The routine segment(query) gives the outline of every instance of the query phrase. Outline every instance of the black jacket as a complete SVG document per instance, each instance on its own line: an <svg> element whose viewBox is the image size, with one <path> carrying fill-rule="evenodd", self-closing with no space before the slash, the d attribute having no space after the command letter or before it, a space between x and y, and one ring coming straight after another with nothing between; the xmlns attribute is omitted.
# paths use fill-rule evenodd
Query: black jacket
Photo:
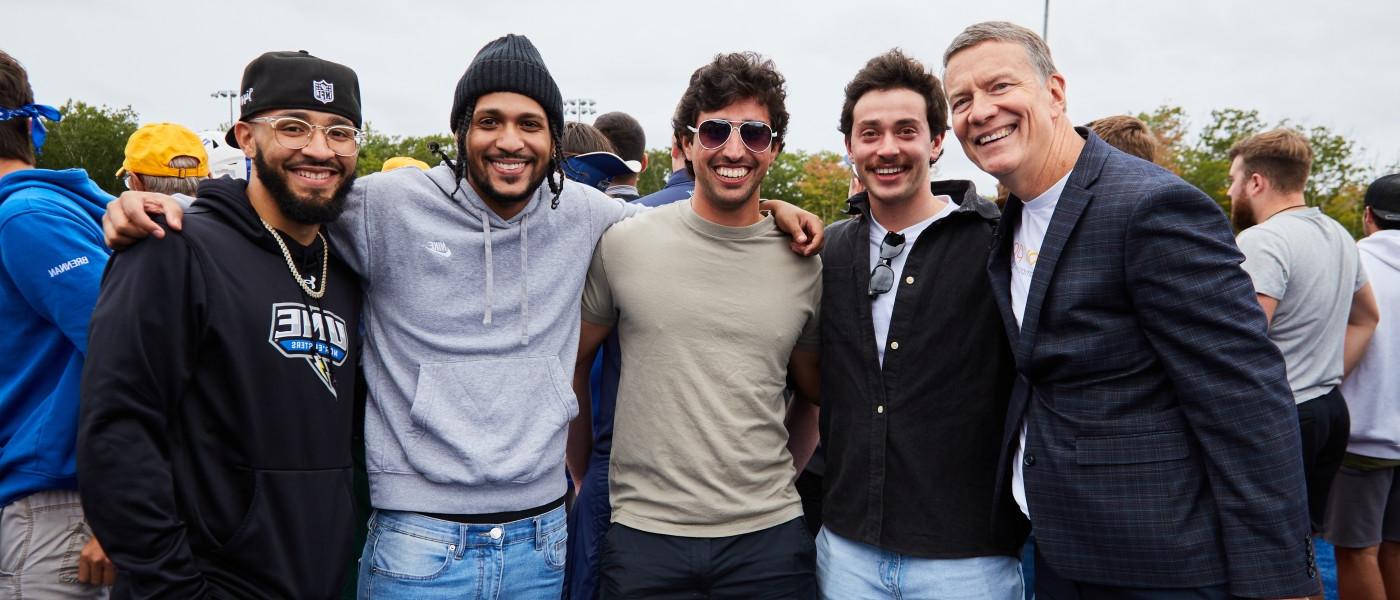
<svg viewBox="0 0 1400 600"><path fill-rule="evenodd" d="M93 531L118 569L117 598L329 598L337 595L354 546L351 449L360 290L354 274L331 254L327 294L317 302L295 283L282 252L250 206L242 181L223 179L202 183L198 199L185 214L184 231L140 243L111 259L91 323L88 359L84 371L77 461L82 500ZM321 277L322 246L318 240L305 248L283 235L302 275ZM326 378L307 353L318 347L332 366Z"/></svg>
<svg viewBox="0 0 1400 600"><path fill-rule="evenodd" d="M854 218L830 226L823 254L822 345L822 439L826 449L823 524L841 536L902 554L927 558L955 558L992 555L1017 556L1028 526L1008 494L994 493L1001 431L1015 369L985 268L998 217L997 207L978 197L970 181L941 181L931 184L934 194L950 196L959 208L924 231L910 249L899 278L882 370L877 353L868 287L870 278L869 209L865 193L849 200Z"/></svg>

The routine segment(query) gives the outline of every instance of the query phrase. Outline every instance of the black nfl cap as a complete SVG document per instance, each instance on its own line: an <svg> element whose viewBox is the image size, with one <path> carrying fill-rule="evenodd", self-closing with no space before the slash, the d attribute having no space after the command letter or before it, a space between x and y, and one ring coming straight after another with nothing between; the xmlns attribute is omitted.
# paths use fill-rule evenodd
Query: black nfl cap
<svg viewBox="0 0 1400 600"><path fill-rule="evenodd" d="M240 113L239 120L244 121L261 112L274 109L302 109L326 112L346 117L359 127L363 124L360 102L360 91L356 73L346 66L318 58L303 50L295 52L285 51L264 53L246 66L239 91ZM227 143L236 148L238 144L231 127L225 137Z"/></svg>
<svg viewBox="0 0 1400 600"><path fill-rule="evenodd" d="M1400 174L1390 174L1382 177L1374 181L1367 189L1364 200L1364 205L1371 208L1373 215L1381 220L1400 222Z"/></svg>

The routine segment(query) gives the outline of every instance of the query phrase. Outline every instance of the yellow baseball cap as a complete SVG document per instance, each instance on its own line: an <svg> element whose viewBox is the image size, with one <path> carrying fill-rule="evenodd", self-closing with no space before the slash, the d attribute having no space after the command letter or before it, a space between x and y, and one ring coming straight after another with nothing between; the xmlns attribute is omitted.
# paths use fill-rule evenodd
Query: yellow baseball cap
<svg viewBox="0 0 1400 600"><path fill-rule="evenodd" d="M384 162L381 171L389 171L405 167L415 167L421 170L427 171L431 168L427 163L411 157L401 156L397 156L388 159Z"/></svg>
<svg viewBox="0 0 1400 600"><path fill-rule="evenodd" d="M182 125L171 123L157 123L141 126L129 139L125 149L125 157L122 167L116 172L117 177L129 172L145 175L173 177L199 177L208 176L210 172L208 154L200 138L192 131ZM182 155L197 158L200 164L191 168L175 168L167 165L173 158Z"/></svg>

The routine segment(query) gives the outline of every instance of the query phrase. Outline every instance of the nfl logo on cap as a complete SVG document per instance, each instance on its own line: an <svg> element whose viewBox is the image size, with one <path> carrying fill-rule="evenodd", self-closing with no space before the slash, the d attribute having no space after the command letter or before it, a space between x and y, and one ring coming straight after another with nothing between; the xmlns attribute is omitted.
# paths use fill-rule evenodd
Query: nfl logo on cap
<svg viewBox="0 0 1400 600"><path fill-rule="evenodd" d="M324 104L328 104L334 101L334 84L322 80L313 81L313 97Z"/></svg>

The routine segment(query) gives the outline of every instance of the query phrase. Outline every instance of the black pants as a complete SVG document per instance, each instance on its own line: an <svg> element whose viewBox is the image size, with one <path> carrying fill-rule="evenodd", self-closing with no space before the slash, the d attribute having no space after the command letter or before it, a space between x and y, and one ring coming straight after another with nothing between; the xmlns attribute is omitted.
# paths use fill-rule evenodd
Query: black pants
<svg viewBox="0 0 1400 600"><path fill-rule="evenodd" d="M648 533L614 523L606 535L601 556L601 599L606 600L625 600L638 599L659 600L676 599L815 600L817 592L815 574L815 545L799 517L779 525L751 533L721 538L694 538Z"/></svg>
<svg viewBox="0 0 1400 600"><path fill-rule="evenodd" d="M1324 395L1297 405L1307 491L1310 521L1313 533L1321 531L1324 521L1328 495L1345 455L1350 429L1349 411L1339 388L1335 388Z"/></svg>
<svg viewBox="0 0 1400 600"><path fill-rule="evenodd" d="M1036 600L1232 600L1236 597L1229 594L1227 585L1220 585L1197 588L1176 588L1164 589L1130 588L1089 584L1063 578L1044 560L1037 547L1035 554L1034 568L1035 572L1034 591Z"/></svg>
<svg viewBox="0 0 1400 600"><path fill-rule="evenodd" d="M823 476L815 474L809 470L805 470L795 482L795 486L801 499L806 527L814 539L820 531L822 524Z"/></svg>

